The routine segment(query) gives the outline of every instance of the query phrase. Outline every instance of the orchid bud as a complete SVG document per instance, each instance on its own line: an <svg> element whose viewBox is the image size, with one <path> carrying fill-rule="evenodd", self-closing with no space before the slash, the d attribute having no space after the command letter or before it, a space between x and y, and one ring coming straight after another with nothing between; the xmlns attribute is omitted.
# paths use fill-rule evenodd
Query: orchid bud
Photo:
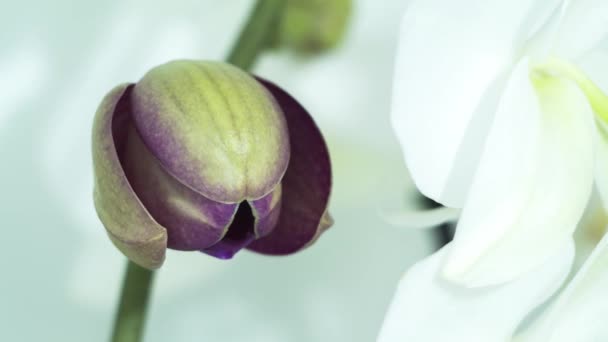
<svg viewBox="0 0 608 342"><path fill-rule="evenodd" d="M279 255L294 253L311 244L332 223L327 211L331 185L331 168L327 147L321 134L308 112L292 97L276 85L250 75L231 65L222 63L183 60L171 62L152 69L138 83L118 85L104 98L96 114L93 129L93 158L95 174L94 198L96 210L112 241L129 259L143 267L151 269L160 267L164 261L166 248L188 251L199 251L226 260L243 248L266 254Z"/></svg>
<svg viewBox="0 0 608 342"><path fill-rule="evenodd" d="M297 52L303 54L313 54L320 53L335 47L340 43L344 36L349 22L352 4L352 0L288 0L281 21L281 26L279 40L279 44L291 48Z"/></svg>

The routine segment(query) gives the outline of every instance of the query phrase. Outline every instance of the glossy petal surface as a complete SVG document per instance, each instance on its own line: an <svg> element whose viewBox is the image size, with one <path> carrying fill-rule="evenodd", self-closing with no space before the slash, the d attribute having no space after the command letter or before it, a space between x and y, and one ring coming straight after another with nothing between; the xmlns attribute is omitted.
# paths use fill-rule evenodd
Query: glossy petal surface
<svg viewBox="0 0 608 342"><path fill-rule="evenodd" d="M564 246L541 267L519 279L499 286L480 289L467 289L444 281L439 274L441 264L451 248L450 245L415 265L406 273L400 283L378 338L377 342L404 342L408 341L441 342L505 342L510 340L512 334L523 319L537 306L542 303L556 291L567 277L574 255L573 243L570 241Z"/></svg>
<svg viewBox="0 0 608 342"><path fill-rule="evenodd" d="M422 193L435 201L450 207L462 207L469 190L506 76L510 71L531 32L538 26L538 17L544 15L554 7L554 1L537 2L526 0L475 0L455 1L433 0L413 0L402 22L396 65L393 95L392 118L393 127L402 146L406 163L414 181Z"/></svg>
<svg viewBox="0 0 608 342"><path fill-rule="evenodd" d="M160 267L164 260L167 241L167 231L153 219L137 197L129 183L120 162L117 151L124 148L124 141L127 133L120 118L128 114L128 95L132 88L125 84L114 88L103 100L96 114L93 129L93 158L95 174L95 188L94 192L95 206L98 214L114 244L130 259L141 266L152 269Z"/></svg>
<svg viewBox="0 0 608 342"><path fill-rule="evenodd" d="M328 150L321 133L308 113L299 103L288 94L277 86L264 80L259 81L271 92L278 102L285 115L289 132L291 148L291 157L290 162L282 182L281 210L276 228L268 235L252 243L249 248L260 253L271 254L286 254L293 253L309 245L331 224L331 220L326 213L331 189L331 168Z"/></svg>
<svg viewBox="0 0 608 342"><path fill-rule="evenodd" d="M274 189L285 172L289 158L289 140L283 115L268 91L246 73L228 64L213 62L185 61L175 61L151 69L135 87L133 101L135 124L146 145L167 171L183 183L211 200L228 203L239 203L244 200L261 198Z"/></svg>
<svg viewBox="0 0 608 342"><path fill-rule="evenodd" d="M594 165L592 120L593 116L587 100L575 84L565 79L546 75L535 75L541 77L533 87L529 74L528 60L522 60L514 72L501 101L497 115L492 127L470 195L458 224L452 249L446 261L444 275L453 281L472 287L498 284L516 278L546 262L547 258L570 239L584 210L592 190Z"/></svg>

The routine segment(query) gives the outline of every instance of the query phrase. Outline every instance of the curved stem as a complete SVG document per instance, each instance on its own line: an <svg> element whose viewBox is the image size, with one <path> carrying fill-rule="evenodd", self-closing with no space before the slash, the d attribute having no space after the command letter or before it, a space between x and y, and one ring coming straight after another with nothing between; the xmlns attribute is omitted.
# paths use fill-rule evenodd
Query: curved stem
<svg viewBox="0 0 608 342"><path fill-rule="evenodd" d="M112 342L141 342L143 334L149 297L154 276L154 272L143 268L129 261L124 279L120 303L116 317L112 338ZM268 47L268 42L274 32L279 15L282 11L285 0L258 0L249 18L243 28L227 59L228 62L246 70L250 69L261 52Z"/></svg>
<svg viewBox="0 0 608 342"><path fill-rule="evenodd" d="M268 47L270 39L275 32L279 17L285 4L285 0L258 0L249 18L236 41L228 56L227 61L228 62L245 70L250 70L260 53Z"/></svg>
<svg viewBox="0 0 608 342"><path fill-rule="evenodd" d="M154 276L154 272L139 266L128 260L126 273L124 279L120 303L115 322L112 338L112 342L141 342L146 316L149 296Z"/></svg>

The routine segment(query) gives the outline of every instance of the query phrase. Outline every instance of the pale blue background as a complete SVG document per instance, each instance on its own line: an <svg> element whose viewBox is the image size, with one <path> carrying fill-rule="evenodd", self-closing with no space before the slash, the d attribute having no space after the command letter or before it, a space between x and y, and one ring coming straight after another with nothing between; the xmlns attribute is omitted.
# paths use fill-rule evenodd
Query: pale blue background
<svg viewBox="0 0 608 342"><path fill-rule="evenodd" d="M123 270L124 258L112 247L94 213L91 198L90 130L93 114L102 96L117 83L137 80L148 68L174 58L221 59L225 55L253 1L180 0L176 1L56 1L33 0L2 3L0 7L0 214L2 229L0 256L0 341L107 341ZM147 332L147 341L266 342L373 341L400 275L416 260L430 252L432 245L427 232L414 232L385 224L378 213L384 206L412 189L389 123L391 76L399 19L406 4L404 0L357 0L351 29L344 45L329 55L304 61L284 52L268 54L260 62L255 72L284 86L308 107L327 136L334 164L334 192L330 209L337 223L312 248L289 258L270 258L244 252L231 262L216 261L201 254L170 252L156 284Z"/></svg>

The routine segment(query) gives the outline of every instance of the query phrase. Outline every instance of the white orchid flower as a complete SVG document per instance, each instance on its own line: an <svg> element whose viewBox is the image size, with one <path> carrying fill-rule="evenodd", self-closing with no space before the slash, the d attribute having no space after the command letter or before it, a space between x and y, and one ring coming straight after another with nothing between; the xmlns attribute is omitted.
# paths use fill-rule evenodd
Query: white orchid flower
<svg viewBox="0 0 608 342"><path fill-rule="evenodd" d="M423 194L447 206L463 209L454 241L440 251L411 268L402 279L378 339L382 342L422 341L513 342L595 342L608 340L608 330L602 319L608 312L608 301L603 299L608 280L608 235L604 235L588 257L582 246L590 245L588 233L606 232L606 205L608 198L608 137L605 126L608 119L608 100L604 93L608 88L608 6L607 0L484 0L413 0L404 19L396 73L393 120L412 177ZM573 235L578 226L577 255L586 260L558 296L545 307L539 306L552 296L567 279L575 257ZM604 204L590 201L594 185Z"/></svg>
<svg viewBox="0 0 608 342"><path fill-rule="evenodd" d="M596 342L608 340L608 331L604 319L608 311L608 300L604 300L605 290L608 285L608 235L604 235L578 272L549 306L537 308L558 289L567 278L574 254L573 243L567 244L550 258L545 264L520 278L501 285L473 289L449 282L441 277L440 272L442 261L450 252L451 244L412 267L402 279L379 336L378 342L401 342L410 341L433 342ZM578 235L577 253L587 254L585 250L579 246L589 242L597 234L605 231L607 216L601 205L592 202L579 229L583 234ZM540 314L536 317L533 310Z"/></svg>
<svg viewBox="0 0 608 342"><path fill-rule="evenodd" d="M392 121L403 150L406 162L414 181L422 193L445 206L463 209L454 240L439 266L442 276L454 283L472 287L502 284L537 269L568 244L583 213L595 183L608 200L608 136L603 127L608 120L608 99L601 88L608 90L608 37L608 0L461 0L413 0L404 18L397 60Z"/></svg>

